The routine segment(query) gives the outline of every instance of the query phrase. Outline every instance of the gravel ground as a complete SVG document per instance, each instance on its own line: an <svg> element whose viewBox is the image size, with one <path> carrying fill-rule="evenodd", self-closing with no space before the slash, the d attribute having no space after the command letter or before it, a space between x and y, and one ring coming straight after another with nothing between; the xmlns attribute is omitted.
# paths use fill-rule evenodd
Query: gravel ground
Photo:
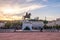
<svg viewBox="0 0 60 40"><path fill-rule="evenodd" d="M60 33L58 32L17 32L13 33L0 33L0 40L60 40Z"/></svg>

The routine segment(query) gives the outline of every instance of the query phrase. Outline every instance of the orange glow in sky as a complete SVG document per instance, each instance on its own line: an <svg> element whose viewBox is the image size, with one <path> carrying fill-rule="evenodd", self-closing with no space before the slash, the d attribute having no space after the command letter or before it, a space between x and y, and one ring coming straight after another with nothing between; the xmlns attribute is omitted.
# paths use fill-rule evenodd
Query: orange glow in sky
<svg viewBox="0 0 60 40"><path fill-rule="evenodd" d="M20 12L18 8L10 7L11 6L7 6L0 8L2 12L0 12L0 20L22 20L22 16L17 16L13 14L18 14L16 13Z"/></svg>
<svg viewBox="0 0 60 40"><path fill-rule="evenodd" d="M15 14L15 13L19 12L19 8L17 7L13 8L15 7L8 6L4 6L6 7L2 7L1 10L4 14Z"/></svg>

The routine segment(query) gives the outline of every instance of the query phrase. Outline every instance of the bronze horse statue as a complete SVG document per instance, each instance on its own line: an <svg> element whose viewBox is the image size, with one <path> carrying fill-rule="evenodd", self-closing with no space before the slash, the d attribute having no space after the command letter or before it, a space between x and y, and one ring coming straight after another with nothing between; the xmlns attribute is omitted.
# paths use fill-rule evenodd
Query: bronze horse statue
<svg viewBox="0 0 60 40"><path fill-rule="evenodd" d="M28 18L30 19L31 13L26 12L25 16L22 16L25 18L23 19Z"/></svg>

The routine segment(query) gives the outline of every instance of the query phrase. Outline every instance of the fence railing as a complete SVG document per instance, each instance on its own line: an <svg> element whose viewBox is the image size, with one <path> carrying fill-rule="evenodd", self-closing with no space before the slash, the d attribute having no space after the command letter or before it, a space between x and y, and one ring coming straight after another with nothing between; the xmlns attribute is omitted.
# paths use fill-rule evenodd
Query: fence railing
<svg viewBox="0 0 60 40"><path fill-rule="evenodd" d="M16 30L14 29L0 29L0 32L14 32Z"/></svg>
<svg viewBox="0 0 60 40"><path fill-rule="evenodd" d="M18 30L12 29L0 29L0 33L3 32L16 32ZM60 32L60 30L54 29L43 29L42 32ZM36 31L36 32L41 30L33 30L31 31ZM30 31L29 29L28 31ZM23 33L23 30L22 31Z"/></svg>

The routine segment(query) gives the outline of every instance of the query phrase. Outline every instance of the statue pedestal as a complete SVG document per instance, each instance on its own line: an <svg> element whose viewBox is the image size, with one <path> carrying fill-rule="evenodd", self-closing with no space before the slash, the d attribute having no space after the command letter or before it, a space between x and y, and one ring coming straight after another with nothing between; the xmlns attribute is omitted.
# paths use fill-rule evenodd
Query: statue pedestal
<svg viewBox="0 0 60 40"><path fill-rule="evenodd" d="M30 30L31 32L32 30L32 23L27 20L28 21L24 21L22 26L22 30L26 30L25 29L27 26Z"/></svg>

